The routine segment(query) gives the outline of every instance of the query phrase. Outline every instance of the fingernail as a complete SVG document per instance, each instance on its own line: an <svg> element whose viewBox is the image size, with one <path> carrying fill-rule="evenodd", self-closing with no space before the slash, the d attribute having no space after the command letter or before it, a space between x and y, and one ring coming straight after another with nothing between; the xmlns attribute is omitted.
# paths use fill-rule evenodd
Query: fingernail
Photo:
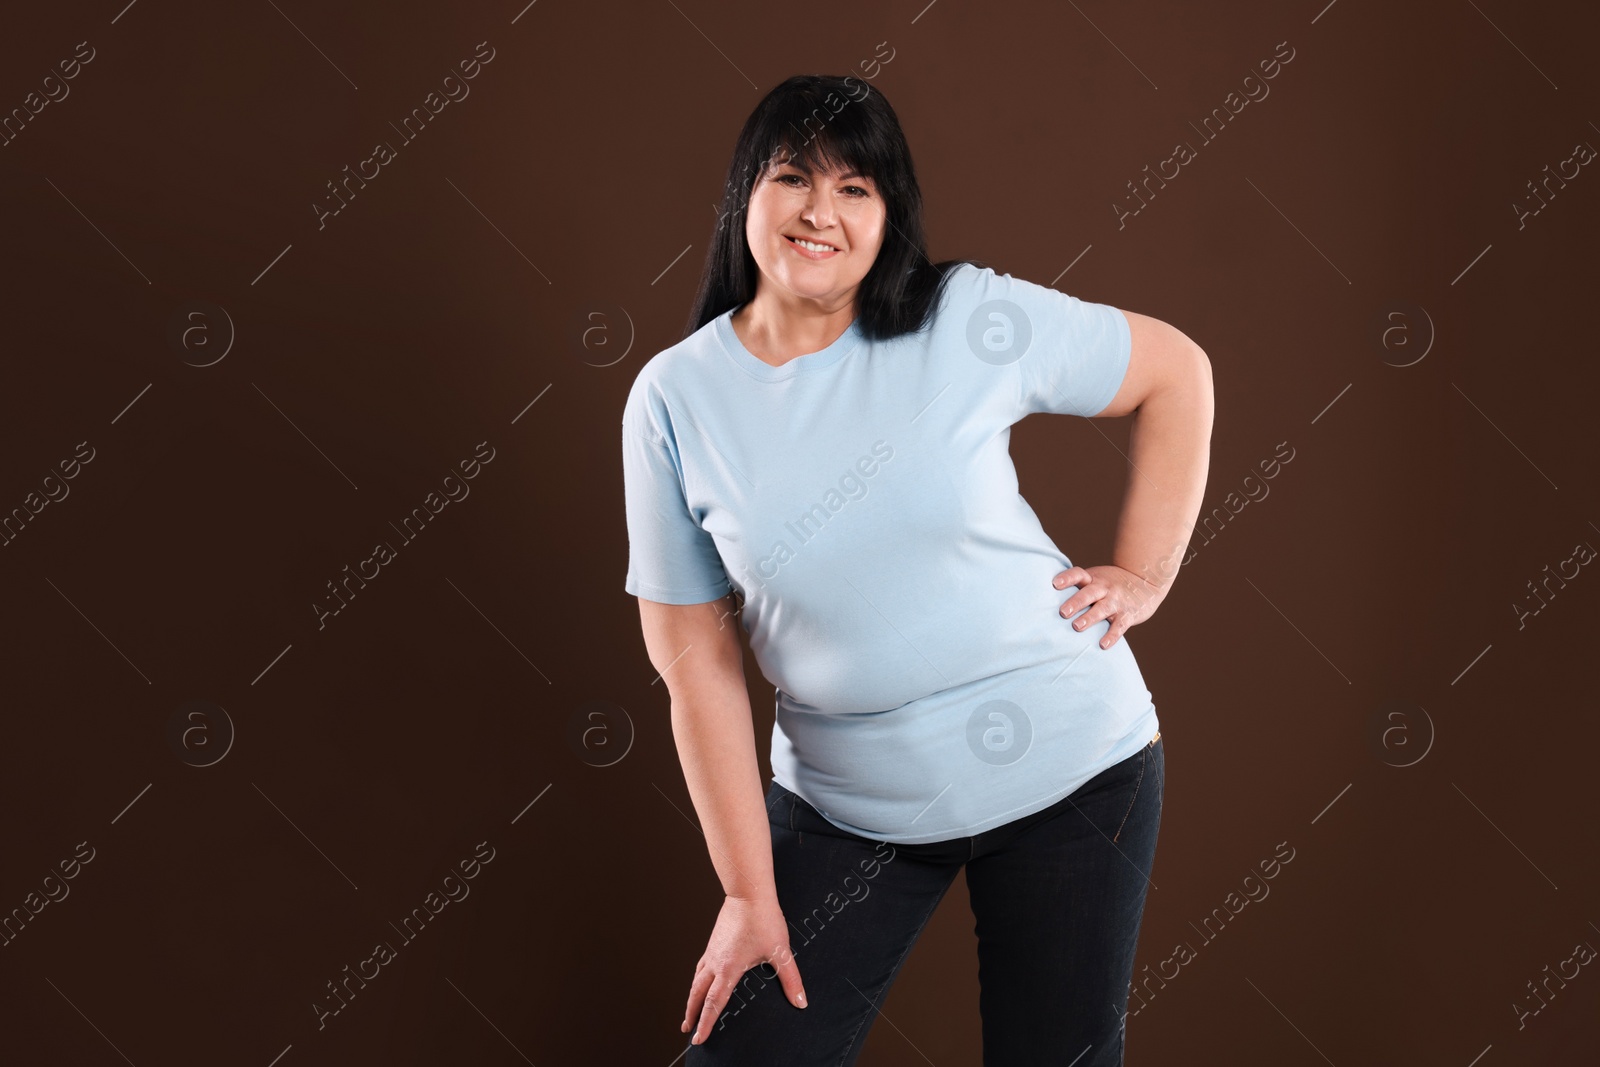
<svg viewBox="0 0 1600 1067"><path fill-rule="evenodd" d="M803 1008L807 1007L807 1000L803 991L798 994L797 1001L799 1006Z"/></svg>

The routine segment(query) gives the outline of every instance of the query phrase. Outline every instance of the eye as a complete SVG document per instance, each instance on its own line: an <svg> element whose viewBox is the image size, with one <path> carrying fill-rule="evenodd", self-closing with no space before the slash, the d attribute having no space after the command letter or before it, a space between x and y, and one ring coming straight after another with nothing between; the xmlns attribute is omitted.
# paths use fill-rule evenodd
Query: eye
<svg viewBox="0 0 1600 1067"><path fill-rule="evenodd" d="M870 191L858 185L842 187L851 199L865 199L871 196ZM778 183L788 184L791 178L797 183L804 184L804 178L800 175L793 173L787 173L776 176L773 180ZM791 188L798 188L798 185L787 185Z"/></svg>

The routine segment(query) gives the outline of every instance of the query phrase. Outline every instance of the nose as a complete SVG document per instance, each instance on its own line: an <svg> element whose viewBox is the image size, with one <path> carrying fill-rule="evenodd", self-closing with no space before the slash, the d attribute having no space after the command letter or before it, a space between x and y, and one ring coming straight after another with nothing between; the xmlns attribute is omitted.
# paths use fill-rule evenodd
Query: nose
<svg viewBox="0 0 1600 1067"><path fill-rule="evenodd" d="M819 188L813 183L805 206L801 213L801 218L808 222L817 230L825 230L834 223L836 214L830 194L827 190Z"/></svg>

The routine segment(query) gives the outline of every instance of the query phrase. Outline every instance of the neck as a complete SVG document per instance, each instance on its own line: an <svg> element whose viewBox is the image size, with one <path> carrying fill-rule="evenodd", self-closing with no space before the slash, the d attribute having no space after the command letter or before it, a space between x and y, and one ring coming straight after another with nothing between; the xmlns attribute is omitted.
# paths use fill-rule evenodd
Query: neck
<svg viewBox="0 0 1600 1067"><path fill-rule="evenodd" d="M778 365L798 356L820 351L839 338L857 317L853 290L839 305L791 296L781 298L760 293L750 302L734 312L729 318L740 340L750 352L765 361Z"/></svg>

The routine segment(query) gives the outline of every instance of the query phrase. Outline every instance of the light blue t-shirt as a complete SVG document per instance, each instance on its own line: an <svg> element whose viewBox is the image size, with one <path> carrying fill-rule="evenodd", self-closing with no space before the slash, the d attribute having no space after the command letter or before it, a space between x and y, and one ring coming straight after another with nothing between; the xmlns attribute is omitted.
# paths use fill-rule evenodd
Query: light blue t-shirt
<svg viewBox="0 0 1600 1067"><path fill-rule="evenodd" d="M1010 427L1031 412L1093 415L1109 404L1126 374L1132 345L1126 317L1117 309L965 263L954 268L931 326L884 343L867 341L855 322L828 347L772 367L744 348L725 313L646 362L632 385L621 420L630 561L624 588L634 596L670 604L701 603L740 591L741 619L761 672L777 689L771 760L773 777L847 832L896 843L924 843L974 835L1044 809L1149 742L1160 724L1126 635L1102 650L1107 620L1076 632L1058 609L1078 588L1054 589L1052 577L1071 566L1021 495L1009 450ZM1069 494L1074 457L1063 457L1054 489ZM1113 452L1097 450L1089 462L1110 463Z"/></svg>

